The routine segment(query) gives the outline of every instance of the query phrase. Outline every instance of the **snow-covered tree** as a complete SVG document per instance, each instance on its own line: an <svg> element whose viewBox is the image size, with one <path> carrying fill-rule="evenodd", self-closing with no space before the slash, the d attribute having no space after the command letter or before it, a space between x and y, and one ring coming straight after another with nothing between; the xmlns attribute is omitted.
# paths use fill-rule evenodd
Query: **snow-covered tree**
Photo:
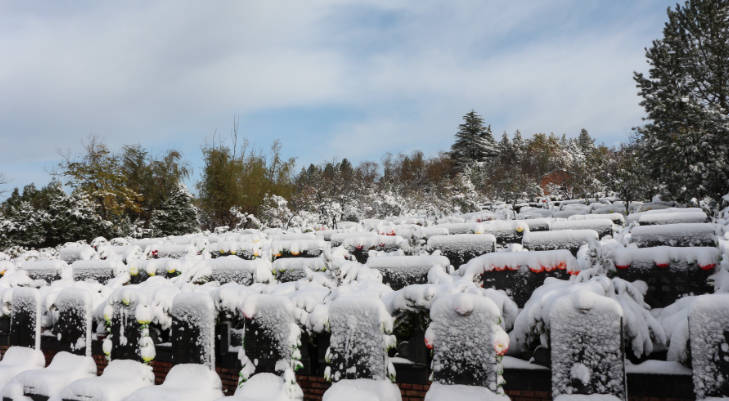
<svg viewBox="0 0 729 401"><path fill-rule="evenodd" d="M456 166L461 170L468 165L485 162L493 158L498 152L496 143L493 137L490 126L484 126L483 118L473 110L463 116L463 123L459 125L459 129L456 135L456 140L451 149L451 157L456 162Z"/></svg>
<svg viewBox="0 0 729 401"><path fill-rule="evenodd" d="M162 204L159 209L153 211L150 221L150 225L155 236L174 235L180 235L189 233L199 231L199 224L197 208L194 206L192 196L185 186L181 184L173 190Z"/></svg>
<svg viewBox="0 0 729 401"><path fill-rule="evenodd" d="M664 26L662 38L654 41L645 56L650 67L648 74L635 73L635 79L647 116L645 125L637 129L638 138L644 151L642 157L651 176L665 186L668 193L678 200L686 201L693 197L709 196L717 200L726 192L729 185L729 0L690 0L668 11L668 20Z"/></svg>

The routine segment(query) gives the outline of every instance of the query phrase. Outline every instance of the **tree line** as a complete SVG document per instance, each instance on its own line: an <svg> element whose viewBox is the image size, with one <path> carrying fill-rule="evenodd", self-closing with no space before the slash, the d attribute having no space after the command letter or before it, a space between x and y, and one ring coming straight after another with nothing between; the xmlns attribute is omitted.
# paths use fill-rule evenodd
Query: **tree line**
<svg viewBox="0 0 729 401"><path fill-rule="evenodd" d="M684 204L701 202L717 209L729 186L729 1L690 0L669 10L662 36L645 51L650 68L647 74L636 73L634 78L646 112L645 124L635 129L629 142L615 147L597 144L585 128L569 139L565 134L539 133L524 137L520 131L495 136L483 117L473 110L465 114L450 149L429 157L419 151L398 155L386 154L379 162L364 161L354 165L347 158L296 168L295 159L281 156L282 143L274 142L268 152L256 151L246 142L238 145L236 124L231 142L208 145L202 148L203 167L193 195L183 183L192 172L177 150L155 155L140 145L130 145L114 151L96 139L89 140L79 157L65 156L50 184L38 189L32 184L14 190L0 206L0 248L11 246L40 247L95 237L175 235L219 227L303 227L333 226L339 222L405 214L438 217L457 212L477 211L488 199L514 203L534 200L547 194L554 198L583 198L614 194L625 200L648 199L655 194Z"/></svg>

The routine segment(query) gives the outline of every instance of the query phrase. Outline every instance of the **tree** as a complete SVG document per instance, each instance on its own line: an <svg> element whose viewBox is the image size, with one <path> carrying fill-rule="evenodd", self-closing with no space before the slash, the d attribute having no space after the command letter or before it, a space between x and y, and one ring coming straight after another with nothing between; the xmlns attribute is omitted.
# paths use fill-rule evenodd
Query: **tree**
<svg viewBox="0 0 729 401"><path fill-rule="evenodd" d="M650 198L653 187L654 186L649 177L645 173L645 169L639 156L640 152L638 144L633 143L628 145L621 145L608 160L606 170L612 172L608 176L608 185L612 190L616 192L620 199L625 201L626 213L628 213L631 201Z"/></svg>
<svg viewBox="0 0 729 401"><path fill-rule="evenodd" d="M294 164L294 158L283 160L280 154L282 146L277 141L272 144L270 156L249 149L247 143L243 144L239 152L223 144L203 148L204 166L201 180L197 185L199 191L200 203L205 219L205 225L211 228L222 225L236 227L240 215L258 215L266 194L274 194L286 198L291 197L294 188L291 177ZM230 211L236 209L236 214Z"/></svg>
<svg viewBox="0 0 729 401"><path fill-rule="evenodd" d="M693 197L710 197L717 201L729 189L729 0L691 0L667 10L668 18L663 30L663 38L653 41L652 46L645 51L649 68L648 76L635 72L634 77L647 115L645 125L636 129L641 151L640 155L651 177L659 182L669 194L679 201L686 201Z"/></svg>
<svg viewBox="0 0 729 401"><path fill-rule="evenodd" d="M76 160L66 157L64 161L60 163L61 175L67 178L67 183L73 190L82 192L95 202L99 209L99 213L104 220L115 221L120 221L129 214L140 212L143 196L130 187L122 169L119 157L115 155L102 143L95 138L91 138L85 149L85 154Z"/></svg>
<svg viewBox="0 0 729 401"><path fill-rule="evenodd" d="M169 193L158 209L154 210L151 215L150 224L153 236L181 235L199 231L200 227L197 208L193 205L193 197L184 185L180 184Z"/></svg>
<svg viewBox="0 0 729 401"><path fill-rule="evenodd" d="M459 129L456 135L456 140L451 148L451 157L454 160L459 171L463 171L465 166L475 164L486 162L492 158L497 154L497 147L492 134L490 125L485 127L482 117L472 110L472 111L463 116L463 123L459 125Z"/></svg>

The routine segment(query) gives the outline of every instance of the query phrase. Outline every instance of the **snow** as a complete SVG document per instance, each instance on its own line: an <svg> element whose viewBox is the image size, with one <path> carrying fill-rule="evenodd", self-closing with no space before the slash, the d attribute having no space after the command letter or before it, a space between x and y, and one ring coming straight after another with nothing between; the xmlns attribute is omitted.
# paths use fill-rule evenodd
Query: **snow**
<svg viewBox="0 0 729 401"><path fill-rule="evenodd" d="M154 385L154 374L152 370L152 366L135 361L127 360L111 360L101 376L81 379L74 381L63 389L60 394L61 399L72 399L102 401L120 401L125 397L138 389L149 386Z"/></svg>
<svg viewBox="0 0 729 401"><path fill-rule="evenodd" d="M525 233L522 242L523 246L530 250L545 250L566 249L575 251L585 244L598 239L598 233L593 230L561 230L559 231L535 232Z"/></svg>
<svg viewBox="0 0 729 401"><path fill-rule="evenodd" d="M222 390L222 383L219 376L215 371L204 365L183 363L175 365L169 371L164 381L161 385L144 387L134 392L122 400L124 401L213 401L223 396Z"/></svg>
<svg viewBox="0 0 729 401"><path fill-rule="evenodd" d="M287 401L300 400L304 397L291 397L287 389L286 383L283 378L271 373L259 373L247 380L244 385L238 387L233 397L227 397L224 399L239 401Z"/></svg>
<svg viewBox="0 0 729 401"><path fill-rule="evenodd" d="M456 400L461 401L505 401L510 399L508 396L495 393L486 388L478 386L460 385L449 385L437 383L432 383L425 397L425 401L452 401Z"/></svg>
<svg viewBox="0 0 729 401"><path fill-rule="evenodd" d="M555 401L620 401L623 399L610 394L591 394L587 395L583 394L562 394L552 399Z"/></svg>
<svg viewBox="0 0 729 401"><path fill-rule="evenodd" d="M56 354L48 367L44 369L35 369L24 371L13 379L20 385L21 385L25 394L42 395L52 397L59 393L63 388L72 382L80 379L95 376L97 369L96 364L91 357L75 355L65 351L61 351ZM3 397L7 393L3 389Z"/></svg>
<svg viewBox="0 0 729 401"><path fill-rule="evenodd" d="M0 362L0 389L6 385L13 377L22 372L28 370L42 368L45 366L45 355L39 350L31 348L18 346L10 346L4 353L3 358Z"/></svg>
<svg viewBox="0 0 729 401"><path fill-rule="evenodd" d="M717 242L715 231L715 225L710 223L680 223L676 224L655 225L647 226L634 226L630 232L630 241L640 247L646 247L662 245L685 247L692 246L716 246Z"/></svg>
<svg viewBox="0 0 729 401"><path fill-rule="evenodd" d="M367 379L357 379L353 380L345 379L333 384L323 395L322 401L401 401L401 396L400 391L397 385L388 381Z"/></svg>
<svg viewBox="0 0 729 401"><path fill-rule="evenodd" d="M675 361L647 360L637 364L633 364L628 361L626 365L626 372L630 374L660 375L675 376L688 376L692 374L692 370Z"/></svg>

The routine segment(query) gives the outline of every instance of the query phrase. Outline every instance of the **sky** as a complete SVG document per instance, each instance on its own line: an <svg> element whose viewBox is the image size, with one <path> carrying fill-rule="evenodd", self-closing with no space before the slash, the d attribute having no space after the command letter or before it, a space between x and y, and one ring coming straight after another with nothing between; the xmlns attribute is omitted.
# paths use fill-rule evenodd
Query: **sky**
<svg viewBox="0 0 729 401"><path fill-rule="evenodd" d="M344 158L379 161L386 152L395 154L421 150L429 156L448 149L463 115L473 109L482 115L498 139L502 132L576 134L584 127L600 142L610 146L626 141L643 116L632 75L634 71L647 71L643 49L660 36L668 8L676 2L653 0L452 1L406 0L217 1L213 2L163 1L0 1L0 171L8 181L2 190L31 183L46 184L64 154L80 154L85 140L94 135L115 150L126 144L141 144L157 155L171 148L180 151L195 173L188 184L192 188L202 168L202 146L230 140L234 116L239 116L239 135L260 150L267 150L275 139L281 140L283 155L295 157L299 166Z"/></svg>

